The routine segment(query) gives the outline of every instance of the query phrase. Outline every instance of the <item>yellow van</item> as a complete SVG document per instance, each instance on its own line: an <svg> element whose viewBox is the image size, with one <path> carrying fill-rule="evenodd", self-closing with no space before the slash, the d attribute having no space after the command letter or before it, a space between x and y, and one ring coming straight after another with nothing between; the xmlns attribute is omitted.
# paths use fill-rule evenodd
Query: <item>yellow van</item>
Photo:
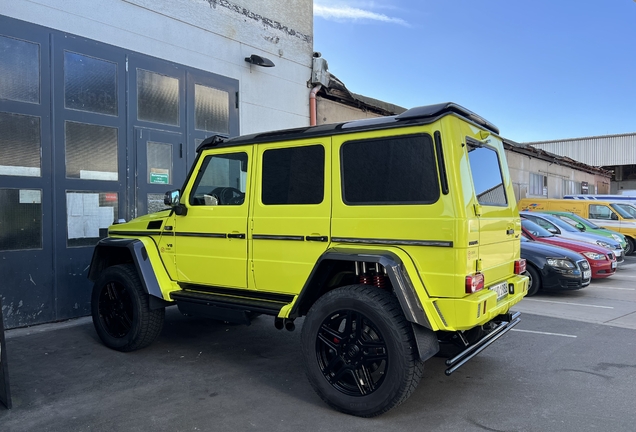
<svg viewBox="0 0 636 432"><path fill-rule="evenodd" d="M627 245L625 253L629 255L633 254L635 250L636 240L636 218L625 208L626 204L607 201L594 200L550 199L526 198L518 201L518 207L520 211L540 211L547 210L571 212L588 219L599 226L616 231L624 235L626 239Z"/></svg>

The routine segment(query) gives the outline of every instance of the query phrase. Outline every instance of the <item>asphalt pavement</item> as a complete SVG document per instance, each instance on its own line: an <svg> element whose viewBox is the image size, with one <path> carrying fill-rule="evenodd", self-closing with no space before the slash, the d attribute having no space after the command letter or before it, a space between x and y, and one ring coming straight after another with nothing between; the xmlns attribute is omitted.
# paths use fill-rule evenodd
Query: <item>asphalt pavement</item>
<svg viewBox="0 0 636 432"><path fill-rule="evenodd" d="M578 306L576 312L561 313L560 309L577 307L561 302L613 307L627 303L636 307L636 258L631 258L617 276L575 293L537 296L523 301L519 309L539 308L542 314L523 312L521 324L450 377L445 377L443 359L434 358L426 362L425 374L418 388L404 404L373 420L358 418L332 411L313 391L304 375L300 352L300 319L294 332L275 330L272 317L259 316L251 326L230 325L214 321L181 316L175 308L168 309L163 333L151 347L131 353L114 352L101 344L89 318L6 331L13 410L0 409L0 432L41 431L357 431L577 431L633 431L636 420L634 392L636 385L636 330L632 328L628 310L622 311L623 321L606 313L615 309ZM619 296L599 303L598 295Z"/></svg>

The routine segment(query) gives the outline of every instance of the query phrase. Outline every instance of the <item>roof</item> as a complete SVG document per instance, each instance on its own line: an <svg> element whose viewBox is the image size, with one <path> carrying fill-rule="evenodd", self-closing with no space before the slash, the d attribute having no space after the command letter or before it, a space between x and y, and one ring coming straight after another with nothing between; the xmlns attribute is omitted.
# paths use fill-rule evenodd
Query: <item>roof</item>
<svg viewBox="0 0 636 432"><path fill-rule="evenodd" d="M338 123L289 129L259 133L231 138L219 135L214 135L204 140L198 148L197 152L209 148L224 147L300 139L328 136L368 130L386 129L410 125L429 124L446 115L457 115L497 134L500 132L497 127L480 116L455 103L448 102L412 108L398 115L374 118Z"/></svg>

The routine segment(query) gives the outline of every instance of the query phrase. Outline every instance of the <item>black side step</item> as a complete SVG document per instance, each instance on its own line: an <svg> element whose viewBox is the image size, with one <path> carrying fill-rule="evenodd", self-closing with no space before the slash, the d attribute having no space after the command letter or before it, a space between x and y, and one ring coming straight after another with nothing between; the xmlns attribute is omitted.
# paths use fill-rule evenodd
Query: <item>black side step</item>
<svg viewBox="0 0 636 432"><path fill-rule="evenodd" d="M196 292L188 290L182 290L170 294L171 298L175 300L180 311L184 314L198 316L203 316L230 322L246 324L250 323L250 315L255 314L278 315L282 307L290 302L285 302L257 299L245 296L239 297L208 293Z"/></svg>

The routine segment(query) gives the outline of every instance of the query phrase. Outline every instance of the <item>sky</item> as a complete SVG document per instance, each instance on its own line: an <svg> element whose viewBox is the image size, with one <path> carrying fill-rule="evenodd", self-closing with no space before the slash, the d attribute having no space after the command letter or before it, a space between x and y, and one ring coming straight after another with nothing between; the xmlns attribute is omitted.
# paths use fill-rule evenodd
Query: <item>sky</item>
<svg viewBox="0 0 636 432"><path fill-rule="evenodd" d="M519 142L530 142L636 132L636 0L314 0L314 48L327 60L330 72L343 82L350 91L407 108L449 101L460 104L498 126L503 137Z"/></svg>

